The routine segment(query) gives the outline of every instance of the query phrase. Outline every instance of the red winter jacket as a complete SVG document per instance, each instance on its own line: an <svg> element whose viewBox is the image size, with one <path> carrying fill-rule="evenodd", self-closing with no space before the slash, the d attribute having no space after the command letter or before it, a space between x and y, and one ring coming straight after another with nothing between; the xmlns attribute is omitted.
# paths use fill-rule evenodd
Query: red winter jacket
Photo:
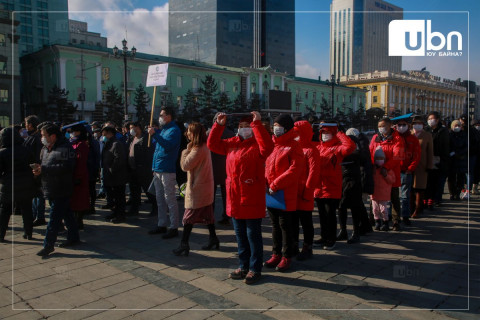
<svg viewBox="0 0 480 320"><path fill-rule="evenodd" d="M404 157L404 142L397 131L391 128L391 132L389 136L382 140L378 134L373 136L370 145L370 151L372 162L374 164L374 154L377 147L381 146L385 155L385 162L383 167L394 172L395 176L395 182L393 183L393 187L400 187L401 185L400 173L401 163Z"/></svg>
<svg viewBox="0 0 480 320"><path fill-rule="evenodd" d="M411 132L407 130L405 133L401 134L399 133L402 138L403 138L405 147L404 159L401 162L401 172L409 171L411 174L415 171L420 161L421 155L421 149L420 145L419 140L416 136L411 134Z"/></svg>
<svg viewBox="0 0 480 320"><path fill-rule="evenodd" d="M260 121L255 121L250 124L253 130L254 137L244 140L238 136L223 140L221 138L223 132L225 127L215 123L212 128L207 141L207 146L211 151L221 155L226 155L226 172L227 206L226 211L228 216L237 219L257 219L265 217L266 200L265 197L266 190L265 173L265 161L273 149L273 143L269 135Z"/></svg>
<svg viewBox="0 0 480 320"><path fill-rule="evenodd" d="M266 165L266 177L269 188L276 192L283 189L286 206L286 211L296 211L297 196L297 192L299 180L301 174L304 166L304 159L302 150L298 142L294 140L297 134L293 129L278 137L273 136L274 149L270 156L267 158Z"/></svg>
<svg viewBox="0 0 480 320"><path fill-rule="evenodd" d="M341 164L345 156L351 154L356 148L356 144L347 136L342 132L337 132L330 141L317 143L317 147L320 155L320 172L319 183L318 183L314 193L315 198L341 199L342 193L342 184L343 180Z"/></svg>
<svg viewBox="0 0 480 320"><path fill-rule="evenodd" d="M313 211L314 207L314 192L316 185L317 187L320 171L320 158L318 150L312 142L313 132L312 125L307 121L299 121L295 123L295 129L300 138L299 143L302 148L305 161L305 165L299 180L297 202L297 210L308 211Z"/></svg>

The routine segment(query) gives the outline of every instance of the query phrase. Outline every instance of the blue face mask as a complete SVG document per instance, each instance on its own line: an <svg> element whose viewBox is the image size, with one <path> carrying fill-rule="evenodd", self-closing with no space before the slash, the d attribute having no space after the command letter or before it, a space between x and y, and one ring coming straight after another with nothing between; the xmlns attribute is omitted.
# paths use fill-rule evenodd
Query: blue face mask
<svg viewBox="0 0 480 320"><path fill-rule="evenodd" d="M71 137L69 132L66 132L65 135L66 138L69 139L71 138L69 137Z"/></svg>
<svg viewBox="0 0 480 320"><path fill-rule="evenodd" d="M105 136L102 136L100 139L100 141L106 143L108 140L109 139Z"/></svg>

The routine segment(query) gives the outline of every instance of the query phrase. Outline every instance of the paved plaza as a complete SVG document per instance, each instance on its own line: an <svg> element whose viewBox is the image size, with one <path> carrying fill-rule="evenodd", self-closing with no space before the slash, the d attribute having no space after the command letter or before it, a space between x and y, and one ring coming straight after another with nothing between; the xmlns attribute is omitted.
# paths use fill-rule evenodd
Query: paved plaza
<svg viewBox="0 0 480 320"><path fill-rule="evenodd" d="M220 251L203 251L200 247L208 241L208 230L203 226L195 226L191 238L191 251L188 257L172 255L171 251L179 245L180 237L164 240L159 235L148 235L147 231L156 225L156 217L148 216L149 205L144 204L140 216L128 217L126 223L114 225L103 220L108 211L99 209L95 215L86 216L85 230L81 232L82 244L71 249L56 248L54 253L43 259L34 254L41 249L45 227L34 228L34 241L23 240L20 215L12 217L13 234L9 231L6 238L14 243L0 244L0 319L121 319L125 318L146 319L296 319L478 319L480 311L480 235L480 196L474 196L467 211L467 202L445 200L443 205L434 211L428 211L410 227L406 227L400 232L377 232L361 238L361 244L348 245L339 241L335 250L330 252L316 247L313 259L294 263L291 272L281 273L267 269L263 269L263 278L259 283L249 286L240 281L228 279L229 272L237 267L235 235L231 226L218 226L217 233L221 243ZM271 229L268 218L263 220L263 231L266 259L271 251ZM318 213L314 213L316 240L319 236ZM99 200L98 206L105 204L105 200ZM217 206L217 218L221 214Z"/></svg>

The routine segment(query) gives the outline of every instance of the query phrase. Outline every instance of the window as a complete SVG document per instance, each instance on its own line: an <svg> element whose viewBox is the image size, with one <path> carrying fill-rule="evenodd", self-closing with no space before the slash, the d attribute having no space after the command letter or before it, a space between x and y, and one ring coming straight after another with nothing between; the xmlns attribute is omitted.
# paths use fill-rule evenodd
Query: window
<svg viewBox="0 0 480 320"><path fill-rule="evenodd" d="M0 61L0 74L7 74L7 61Z"/></svg>
<svg viewBox="0 0 480 320"><path fill-rule="evenodd" d="M321 96L322 101L325 97L324 93L322 91Z"/></svg>
<svg viewBox="0 0 480 320"><path fill-rule="evenodd" d="M236 81L233 86L233 90L231 90L235 93L238 92L238 84Z"/></svg>
<svg viewBox="0 0 480 320"><path fill-rule="evenodd" d="M352 100L352 96L349 96L349 101L351 104Z"/></svg>
<svg viewBox="0 0 480 320"><path fill-rule="evenodd" d="M198 78L194 77L193 79L192 77L192 89L194 90L198 88Z"/></svg>
<svg viewBox="0 0 480 320"><path fill-rule="evenodd" d="M337 93L336 98L336 102L340 101L339 100L339 95Z"/></svg>
<svg viewBox="0 0 480 320"><path fill-rule="evenodd" d="M222 80L220 83L220 90L221 92L225 92L225 80Z"/></svg>
<svg viewBox="0 0 480 320"><path fill-rule="evenodd" d="M316 100L316 92L313 92L313 98L312 96L313 100Z"/></svg>
<svg viewBox="0 0 480 320"><path fill-rule="evenodd" d="M308 91L305 91L305 99L308 99Z"/></svg>
<svg viewBox="0 0 480 320"><path fill-rule="evenodd" d="M0 34L0 47L5 47L6 45L5 34L1 33Z"/></svg>
<svg viewBox="0 0 480 320"><path fill-rule="evenodd" d="M102 90L102 102L106 102L107 100L107 90Z"/></svg>
<svg viewBox="0 0 480 320"><path fill-rule="evenodd" d="M182 76L177 76L177 86L178 88L182 88L183 85Z"/></svg>
<svg viewBox="0 0 480 320"><path fill-rule="evenodd" d="M72 40L72 44L73 42L74 44L78 42L77 41L74 37Z"/></svg>
<svg viewBox="0 0 480 320"><path fill-rule="evenodd" d="M342 101L344 104L346 100L346 96L344 94L343 97Z"/></svg>
<svg viewBox="0 0 480 320"><path fill-rule="evenodd" d="M177 96L177 105L179 110L183 109L182 100L182 96Z"/></svg>
<svg viewBox="0 0 480 320"><path fill-rule="evenodd" d="M373 97L373 102L376 103L377 103L378 97L376 96Z"/></svg>
<svg viewBox="0 0 480 320"><path fill-rule="evenodd" d="M373 86L373 91L376 92L377 90L377 86Z"/></svg>
<svg viewBox="0 0 480 320"><path fill-rule="evenodd" d="M0 89L0 102L8 102L8 90L6 89Z"/></svg>
<svg viewBox="0 0 480 320"><path fill-rule="evenodd" d="M295 92L296 92L296 98L300 98L300 92L298 88L297 88Z"/></svg>
<svg viewBox="0 0 480 320"><path fill-rule="evenodd" d="M279 86L277 85L275 85L274 88L274 90L278 91L279 90Z"/></svg>
<svg viewBox="0 0 480 320"><path fill-rule="evenodd" d="M256 92L256 83L251 83L251 93L255 94Z"/></svg>

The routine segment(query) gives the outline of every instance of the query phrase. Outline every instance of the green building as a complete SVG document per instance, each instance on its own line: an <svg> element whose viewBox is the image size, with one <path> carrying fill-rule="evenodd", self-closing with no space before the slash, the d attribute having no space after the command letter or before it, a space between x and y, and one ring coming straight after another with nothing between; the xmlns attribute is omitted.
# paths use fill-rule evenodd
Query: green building
<svg viewBox="0 0 480 320"><path fill-rule="evenodd" d="M148 66L154 64L169 63L167 86L157 88L156 107L172 100L181 111L185 104L185 95L189 89L198 96L202 80L208 75L212 75L218 85L218 93L224 93L233 101L241 96L247 105L273 116L281 112L297 115L308 113L321 113L323 109L331 110L331 88L323 81L290 76L267 67L256 69L227 67L176 58L138 53L127 61L127 100L130 119L135 119L136 110L133 104L135 91L139 84L145 86ZM49 91L55 86L66 89L69 93L68 98L69 103L77 108L72 120L104 120L105 105L107 88L114 85L123 96L124 66L124 59L117 59L110 48L91 47L86 45L52 45L21 58L23 93L23 100L26 104L26 113L43 115L49 107L48 102ZM360 104L365 105L365 94L363 89L335 86L335 113L353 111L357 110ZM146 92L152 97L154 88L146 88ZM82 87L85 95L82 102Z"/></svg>

